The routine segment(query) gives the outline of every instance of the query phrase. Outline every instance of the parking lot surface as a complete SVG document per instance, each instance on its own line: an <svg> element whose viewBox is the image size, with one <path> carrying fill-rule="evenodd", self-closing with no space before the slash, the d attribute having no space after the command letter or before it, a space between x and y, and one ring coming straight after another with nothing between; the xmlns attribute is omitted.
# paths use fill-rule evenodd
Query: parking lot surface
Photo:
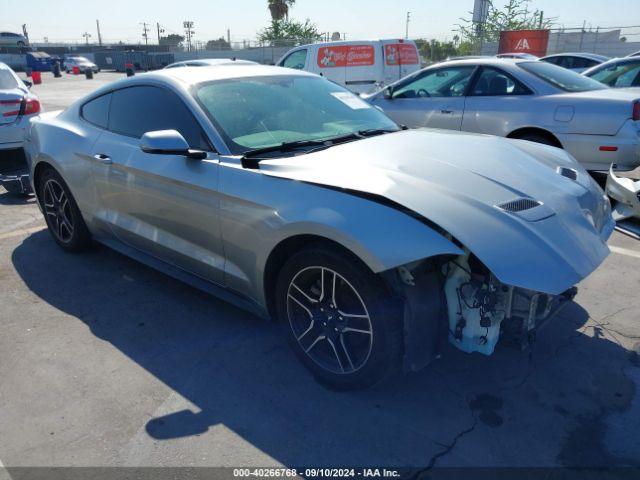
<svg viewBox="0 0 640 480"><path fill-rule="evenodd" d="M0 192L0 466L316 466L381 465L423 468L446 466L589 467L612 466L640 466L640 296L640 242L616 232L609 241L613 252L600 268L580 285L577 297L540 334L530 353L500 348L493 356L469 355L448 347L441 358L424 370L360 392L338 393L321 388L296 360L275 326L100 246L80 256L66 253L53 243L33 198L16 197ZM65 75L61 80L45 75L44 84L33 87L48 110L60 108L93 89L124 74L101 72L93 80Z"/></svg>

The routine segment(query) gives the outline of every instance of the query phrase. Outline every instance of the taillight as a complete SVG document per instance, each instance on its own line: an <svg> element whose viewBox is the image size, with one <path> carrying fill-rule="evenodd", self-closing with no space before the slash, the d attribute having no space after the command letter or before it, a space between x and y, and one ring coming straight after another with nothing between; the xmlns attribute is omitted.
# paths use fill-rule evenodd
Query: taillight
<svg viewBox="0 0 640 480"><path fill-rule="evenodd" d="M4 100L0 101L0 105L14 105L18 107L18 109L9 111L3 112L3 116L6 117L10 117L19 115L22 101L21 99L16 99L18 100Z"/></svg>
<svg viewBox="0 0 640 480"><path fill-rule="evenodd" d="M29 115L33 114L38 113L40 112L41 108L40 102L36 99L30 98L28 98L24 107L24 115Z"/></svg>
<svg viewBox="0 0 640 480"><path fill-rule="evenodd" d="M640 121L640 100L636 100L633 105L633 109L632 118L635 121Z"/></svg>

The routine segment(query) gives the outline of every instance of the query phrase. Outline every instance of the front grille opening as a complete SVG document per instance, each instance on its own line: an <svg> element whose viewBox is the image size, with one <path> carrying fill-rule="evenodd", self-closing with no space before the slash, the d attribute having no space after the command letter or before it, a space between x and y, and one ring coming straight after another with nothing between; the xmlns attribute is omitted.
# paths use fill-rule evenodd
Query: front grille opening
<svg viewBox="0 0 640 480"><path fill-rule="evenodd" d="M501 204L497 205L497 207L507 212L514 213L520 212L534 208L538 206L542 205L542 203L538 201L528 198L521 198L506 202Z"/></svg>

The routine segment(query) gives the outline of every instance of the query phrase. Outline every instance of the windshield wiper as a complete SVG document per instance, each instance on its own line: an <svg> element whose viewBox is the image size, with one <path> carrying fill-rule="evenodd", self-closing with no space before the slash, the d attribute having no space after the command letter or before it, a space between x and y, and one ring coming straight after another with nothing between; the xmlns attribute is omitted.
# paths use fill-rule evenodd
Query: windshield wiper
<svg viewBox="0 0 640 480"><path fill-rule="evenodd" d="M364 137L374 136L383 134L396 132L402 130L400 129L388 129L374 128L370 129L358 130L358 134Z"/></svg>
<svg viewBox="0 0 640 480"><path fill-rule="evenodd" d="M364 136L357 132L354 132L346 134L322 139L302 140L286 142L276 145L253 149L245 152L241 158L243 168L258 169L261 155L273 152L282 152L284 153L294 151L301 148L312 147L303 153L309 153L314 152L328 148L334 145L348 141L364 138Z"/></svg>

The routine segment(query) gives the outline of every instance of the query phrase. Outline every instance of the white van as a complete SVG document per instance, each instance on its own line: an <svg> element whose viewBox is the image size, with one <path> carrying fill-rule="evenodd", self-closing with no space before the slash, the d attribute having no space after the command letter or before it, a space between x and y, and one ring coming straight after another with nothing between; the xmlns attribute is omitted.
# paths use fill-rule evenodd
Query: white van
<svg viewBox="0 0 640 480"><path fill-rule="evenodd" d="M414 42L410 40L394 39L369 41L342 41L312 44L296 47L290 50L278 61L277 65L285 67L309 71L319 74L357 93L367 93L394 82L403 77L420 69L420 59L417 48Z"/></svg>

